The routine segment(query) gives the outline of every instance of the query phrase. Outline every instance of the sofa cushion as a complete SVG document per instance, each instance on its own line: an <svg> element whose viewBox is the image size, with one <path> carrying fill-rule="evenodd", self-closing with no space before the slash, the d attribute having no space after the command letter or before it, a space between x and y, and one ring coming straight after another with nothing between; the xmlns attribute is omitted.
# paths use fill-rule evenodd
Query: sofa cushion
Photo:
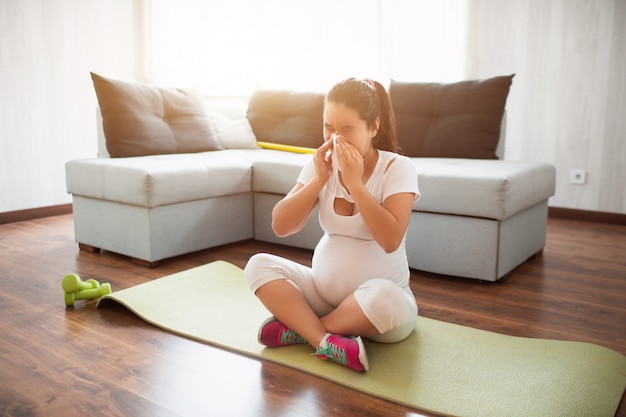
<svg viewBox="0 0 626 417"><path fill-rule="evenodd" d="M255 135L258 141L312 148L318 148L323 142L323 110L324 94L313 92L299 92L283 90L256 90L250 99L247 115Z"/></svg>
<svg viewBox="0 0 626 417"><path fill-rule="evenodd" d="M413 157L433 157L487 159L497 159L495 152L499 141L501 122L513 75L508 75L482 80L473 80L447 84L439 83L425 83L403 82L392 80L390 86L390 95L396 117L398 141L402 154Z"/></svg>
<svg viewBox="0 0 626 417"><path fill-rule="evenodd" d="M257 148L257 141L248 119L244 118L231 119L223 114L209 111L208 115L215 129L221 145L224 149L252 149Z"/></svg>
<svg viewBox="0 0 626 417"><path fill-rule="evenodd" d="M428 212L504 220L521 211L547 199L555 193L555 168L547 163L535 162L488 160L452 158L412 158L418 173L419 185L422 196L414 205L413 211Z"/></svg>
<svg viewBox="0 0 626 417"><path fill-rule="evenodd" d="M97 74L91 73L102 116L107 149L111 157L126 157L148 155L210 151L222 148L214 128L205 111L204 104L201 97L189 91L180 89L159 87L108 79Z"/></svg>
<svg viewBox="0 0 626 417"><path fill-rule="evenodd" d="M253 170L253 180L252 187L253 191L258 192L269 193L281 195L285 195L296 185L296 181L305 163L313 157L309 154L277 151L264 150L272 153L254 161Z"/></svg>
<svg viewBox="0 0 626 417"><path fill-rule="evenodd" d="M214 152L163 155L109 159L110 158L98 158L75 160L66 163L66 186L69 193L80 196L150 208L185 202L241 193L251 192L252 162L238 154L230 155L228 150Z"/></svg>

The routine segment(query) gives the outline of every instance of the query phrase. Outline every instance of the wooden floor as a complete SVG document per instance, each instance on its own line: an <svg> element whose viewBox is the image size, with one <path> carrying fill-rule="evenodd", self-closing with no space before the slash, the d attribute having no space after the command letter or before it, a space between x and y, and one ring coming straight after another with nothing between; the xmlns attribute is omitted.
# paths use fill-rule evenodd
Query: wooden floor
<svg viewBox="0 0 626 417"><path fill-rule="evenodd" d="M81 253L73 240L72 215L64 215L0 226L0 416L295 416L412 416L429 414L376 399L302 373L175 336L144 323L120 307L96 310L94 301L79 301L74 308L65 308L60 280L68 272L110 283L115 291L222 258L243 268L250 254L266 250L309 264L311 252L251 241L208 250L165 261L159 268L147 269L132 264L127 258L110 253ZM524 263L502 282L490 284L412 271L412 287L422 316L517 336L548 338L596 343L626 354L626 227L561 219L549 219L547 244L543 255ZM624 398L617 415L626 416Z"/></svg>

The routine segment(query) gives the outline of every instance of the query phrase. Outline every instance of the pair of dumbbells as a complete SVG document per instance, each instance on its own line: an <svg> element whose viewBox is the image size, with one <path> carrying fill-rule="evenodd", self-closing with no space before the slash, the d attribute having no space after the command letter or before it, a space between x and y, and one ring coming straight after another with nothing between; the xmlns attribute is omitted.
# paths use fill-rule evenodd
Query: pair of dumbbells
<svg viewBox="0 0 626 417"><path fill-rule="evenodd" d="M97 281L93 279L89 279L83 282L77 274L71 273L62 278L62 287L64 291L64 299L66 306L73 306L76 300L85 300L98 298L111 293L111 287L109 283L105 283L101 284Z"/></svg>

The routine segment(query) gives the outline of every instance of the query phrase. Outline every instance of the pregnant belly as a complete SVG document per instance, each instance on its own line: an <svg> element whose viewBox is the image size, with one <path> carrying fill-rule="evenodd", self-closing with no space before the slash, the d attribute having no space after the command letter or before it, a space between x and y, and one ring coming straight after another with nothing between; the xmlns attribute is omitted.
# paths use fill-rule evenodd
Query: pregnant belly
<svg viewBox="0 0 626 417"><path fill-rule="evenodd" d="M335 307L349 295L353 293L361 284L373 278L387 278L398 281L397 271L402 271L402 261L399 266L397 253L388 254L373 240L364 240L338 235L324 235L315 249L312 264L316 287L321 296L331 305ZM402 252L400 260L406 261L406 257ZM408 276L408 267L404 268Z"/></svg>

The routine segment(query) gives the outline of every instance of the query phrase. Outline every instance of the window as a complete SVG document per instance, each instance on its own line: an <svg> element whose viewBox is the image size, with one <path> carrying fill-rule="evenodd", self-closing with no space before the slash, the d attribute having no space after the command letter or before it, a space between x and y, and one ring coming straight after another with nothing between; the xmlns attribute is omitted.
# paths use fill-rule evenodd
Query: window
<svg viewBox="0 0 626 417"><path fill-rule="evenodd" d="M145 44L148 49L146 67L150 81L158 84L194 87L209 95L247 96L258 86L266 86L325 91L338 80L351 76L372 78L385 83L392 79L423 81L453 81L463 78L466 17L466 0L228 0L144 0L146 20Z"/></svg>

